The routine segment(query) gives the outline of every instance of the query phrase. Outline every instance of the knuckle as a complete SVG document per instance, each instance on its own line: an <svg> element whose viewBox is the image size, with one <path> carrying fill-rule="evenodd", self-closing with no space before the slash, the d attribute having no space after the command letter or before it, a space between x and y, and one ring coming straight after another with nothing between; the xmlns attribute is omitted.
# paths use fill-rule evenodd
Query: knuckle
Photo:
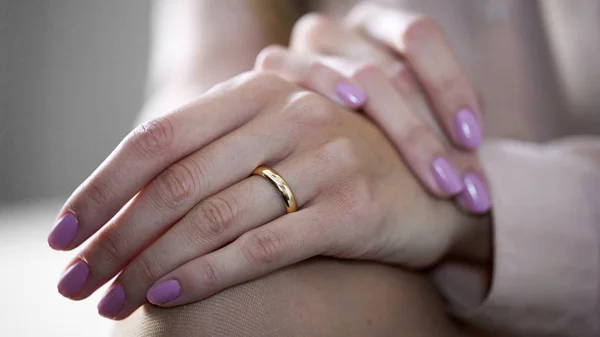
<svg viewBox="0 0 600 337"><path fill-rule="evenodd" d="M302 87L314 90L319 85L317 83L324 78L328 76L335 77L331 76L334 71L320 62L311 62L306 71L301 72L297 82Z"/></svg>
<svg viewBox="0 0 600 337"><path fill-rule="evenodd" d="M241 78L238 81L237 85L240 92L245 98L261 102L265 104L276 102L279 102L282 98L284 101L288 94L297 90L297 86L286 80L274 72L266 71L253 71L246 74Z"/></svg>
<svg viewBox="0 0 600 337"><path fill-rule="evenodd" d="M289 83L276 74L269 72L255 72L250 78L247 83L247 84L251 89L256 90L271 92L283 88L292 87Z"/></svg>
<svg viewBox="0 0 600 337"><path fill-rule="evenodd" d="M164 155L169 152L173 145L175 138L175 132L173 124L169 118L170 117L163 116L138 126L132 133L129 139L132 146L141 156L154 158L152 157Z"/></svg>
<svg viewBox="0 0 600 337"><path fill-rule="evenodd" d="M270 70L277 69L281 68L281 64L282 60L285 55L286 49L279 45L271 45L262 49L260 53L257 56L255 64L256 69L266 70Z"/></svg>
<svg viewBox="0 0 600 337"><path fill-rule="evenodd" d="M199 277L200 284L204 287L208 289L219 289L220 285L220 279L217 265L211 260L207 259L203 259L197 269L197 274Z"/></svg>
<svg viewBox="0 0 600 337"><path fill-rule="evenodd" d="M428 126L426 130L425 129L420 137L418 147L413 148L419 153L424 154L430 154L434 158L440 156L448 157L447 149L444 143L442 136L435 132Z"/></svg>
<svg viewBox="0 0 600 337"><path fill-rule="evenodd" d="M84 193L86 202L90 204L91 208L95 208L104 207L112 198L113 193L111 191L110 186L108 182L100 183L95 180L91 179L85 183L83 189Z"/></svg>
<svg viewBox="0 0 600 337"><path fill-rule="evenodd" d="M196 238L197 241L201 243L223 234L231 227L235 219L237 206L234 203L219 197L212 197L198 204L197 208L193 213L193 223L191 227L193 232L191 236Z"/></svg>
<svg viewBox="0 0 600 337"><path fill-rule="evenodd" d="M400 147L403 149L418 148L422 148L429 135L431 135L431 131L428 125L421 122L417 122L399 135Z"/></svg>
<svg viewBox="0 0 600 337"><path fill-rule="evenodd" d="M146 284L151 284L157 279L162 276L162 270L160 266L156 263L154 259L148 256L148 254L142 254L125 270L135 281L137 285Z"/></svg>
<svg viewBox="0 0 600 337"><path fill-rule="evenodd" d="M350 25L351 27L355 27L359 25L361 21L365 18L375 10L377 10L381 6L378 4L376 4L371 1L362 1L354 5L350 10L347 15L346 20Z"/></svg>
<svg viewBox="0 0 600 337"><path fill-rule="evenodd" d="M262 229L253 232L249 232L246 239L242 241L242 252L248 261L263 264L272 263L276 262L281 258L284 246L283 238L270 230Z"/></svg>
<svg viewBox="0 0 600 337"><path fill-rule="evenodd" d="M449 76L436 81L429 84L429 88L431 92L431 96L433 96L439 99L444 102L448 102L452 100L459 100L464 98L467 94L465 89L469 86L464 79L458 76Z"/></svg>
<svg viewBox="0 0 600 337"><path fill-rule="evenodd" d="M400 92L403 96L408 97L413 97L420 94L420 91L413 73L407 65L399 63L396 67L392 75L393 80L395 81Z"/></svg>
<svg viewBox="0 0 600 337"><path fill-rule="evenodd" d="M198 170L195 165L186 164L179 162L172 165L168 168L158 177L159 193L161 200L167 205L174 207L178 207L196 195L199 189L199 177L204 176L203 172L197 172Z"/></svg>
<svg viewBox="0 0 600 337"><path fill-rule="evenodd" d="M352 172L357 171L361 164L361 160L359 150L357 145L353 139L346 137L337 137L325 144L323 150L323 156L327 162L329 162L341 168L346 172Z"/></svg>
<svg viewBox="0 0 600 337"><path fill-rule="evenodd" d="M96 257L93 262L89 260L90 264L94 264L96 268L103 270L108 270L109 266L120 265L126 252L125 240L123 240L122 236L118 235L113 232L109 232L104 235L101 235L98 239L99 244L96 251L89 255L95 255Z"/></svg>
<svg viewBox="0 0 600 337"><path fill-rule="evenodd" d="M351 78L360 83L371 83L374 79L379 80L384 80L387 78L384 71L378 65L371 63L366 63L359 66L353 70Z"/></svg>
<svg viewBox="0 0 600 337"><path fill-rule="evenodd" d="M319 34L322 34L322 31L329 22L329 18L323 14L315 13L308 13L300 18L293 27L291 37L292 35L292 41L302 41L310 43L319 39Z"/></svg>
<svg viewBox="0 0 600 337"><path fill-rule="evenodd" d="M395 67L395 71L394 73L395 77L399 78L403 81L412 84L413 80L414 80L413 75L409 67L405 64L398 62L397 66Z"/></svg>
<svg viewBox="0 0 600 337"><path fill-rule="evenodd" d="M368 214L370 214L369 209L371 209L375 199L375 194L373 190L373 187L370 181L367 177L358 175L351 182L347 183L345 188L339 195L341 199L341 203L346 215L350 219L363 219Z"/></svg>
<svg viewBox="0 0 600 337"><path fill-rule="evenodd" d="M288 112L292 116L286 116L286 120L293 122L295 126L299 126L311 128L327 125L331 125L336 120L337 116L336 112L333 106L321 96L313 92L305 91L300 91L290 96L288 104L289 106Z"/></svg>
<svg viewBox="0 0 600 337"><path fill-rule="evenodd" d="M444 32L440 25L438 24L436 20L430 17L422 15L419 15L414 17L410 23L407 26L402 35L402 40L407 49L406 51L410 53L414 43L419 40L427 39L427 40L438 37L443 36Z"/></svg>

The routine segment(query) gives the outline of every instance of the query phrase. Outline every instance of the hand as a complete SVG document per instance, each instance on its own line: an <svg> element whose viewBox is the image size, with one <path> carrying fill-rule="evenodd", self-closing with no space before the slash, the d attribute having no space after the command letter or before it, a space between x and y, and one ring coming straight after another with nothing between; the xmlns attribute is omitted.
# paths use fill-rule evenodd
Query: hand
<svg viewBox="0 0 600 337"><path fill-rule="evenodd" d="M116 319L124 319L147 300L165 308L201 300L224 289L316 255L373 260L416 267L428 266L443 256L479 225L479 219L460 213L452 204L429 197L415 180L394 149L379 130L362 116L345 110L317 94L305 91L275 75L263 73L247 73L219 85L186 106L137 128L125 139L93 174L73 193L60 212L59 220L48 240L54 249L70 250L80 245L98 230L102 229L73 260L58 286L63 296L81 300L119 274L98 307L101 315ZM295 193L300 210L286 215L281 197L264 178L248 175L261 163L272 167L286 179Z"/></svg>
<svg viewBox="0 0 600 337"><path fill-rule="evenodd" d="M277 46L268 47L258 56L256 68L265 71L270 71L322 95L346 107L354 109L361 108L387 135L402 155L405 161L427 189L436 196L445 198L458 195L459 204L473 213L481 214L489 211L491 202L482 168L473 152L481 142L481 115L474 91L460 67L447 40L438 25L430 19L369 3L356 5L348 16L346 25L342 25L325 16L314 14L307 15L296 24L289 49ZM440 130L433 117L437 117L447 137ZM445 138L451 139L454 147Z"/></svg>

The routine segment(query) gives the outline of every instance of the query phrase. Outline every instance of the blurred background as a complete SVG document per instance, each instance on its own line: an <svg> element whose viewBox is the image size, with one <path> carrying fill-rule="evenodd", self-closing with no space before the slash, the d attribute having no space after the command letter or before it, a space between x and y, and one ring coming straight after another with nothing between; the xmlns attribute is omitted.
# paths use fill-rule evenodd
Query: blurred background
<svg viewBox="0 0 600 337"><path fill-rule="evenodd" d="M141 0L125 1L112 0L94 1L62 0L58 1L20 1L2 0L0 4L2 39L2 85L0 93L1 100L0 155L2 159L2 173L0 177L0 203L11 204L24 200L40 199L68 193L82 181L133 126L133 120L142 103L147 59L150 2Z"/></svg>
<svg viewBox="0 0 600 337"><path fill-rule="evenodd" d="M152 2L147 0L0 0L0 254L2 301L0 308L0 336L108 336L113 323L97 315L96 306L104 291L100 290L89 299L79 302L66 301L56 290L56 284L64 267L76 253L55 252L48 248L46 239L59 208L68 196L101 162L131 129L144 101ZM467 61L471 78L481 74L486 79L480 83L486 107L486 124L501 130L491 135L532 141L542 141L571 134L597 133L600 117L598 113L600 81L598 19L600 0L563 1L557 0L523 1L515 0L457 0L458 6L452 6L447 0L396 0L414 6L415 12L426 6L438 10L428 13L461 35L464 48L457 48L460 58ZM492 66L501 76L485 76L491 56L497 56ZM334 7L350 1L331 0L327 3ZM444 21L445 14L452 14L461 13L453 20ZM226 8L220 15L232 10L219 0L212 2ZM178 41L170 33L168 41L179 47ZM211 23L219 21L208 15L202 22ZM584 48L570 48L573 41ZM227 30L239 35L230 24ZM579 25L564 25L576 21ZM476 29L481 25L489 30Z"/></svg>
<svg viewBox="0 0 600 337"><path fill-rule="evenodd" d="M99 1L64 0L56 1L34 0L0 0L0 264L3 268L0 286L4 291L0 315L0 336L108 336L111 326L110 321L97 316L96 307L102 292L85 301L75 303L62 298L55 288L62 269L74 254L51 251L47 246L46 237L62 202L108 154L131 128L143 101L148 45L150 2L143 0L105 0Z"/></svg>

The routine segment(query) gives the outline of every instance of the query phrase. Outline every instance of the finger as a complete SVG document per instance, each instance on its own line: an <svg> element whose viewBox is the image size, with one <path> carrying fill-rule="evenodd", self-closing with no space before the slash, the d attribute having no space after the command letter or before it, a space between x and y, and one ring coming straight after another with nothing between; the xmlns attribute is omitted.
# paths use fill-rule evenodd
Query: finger
<svg viewBox="0 0 600 337"><path fill-rule="evenodd" d="M395 50L409 62L415 73L430 99L434 111L447 133L454 143L466 149L475 149L480 145L482 137L482 119L475 92L466 75L459 64L450 44L443 31L433 20L425 17L384 7L368 2L364 2L354 8L348 16L349 25L365 33L373 39L386 45Z"/></svg>
<svg viewBox="0 0 600 337"><path fill-rule="evenodd" d="M344 27L335 21L323 15L317 14L308 14L303 17L296 23L292 32L290 46L291 51L297 52L301 54L316 54L338 56L343 56L353 61L366 62L379 65L388 74L393 74L399 65L397 56L378 45L373 43L359 34L351 30Z"/></svg>
<svg viewBox="0 0 600 337"><path fill-rule="evenodd" d="M442 197L449 197L461 192L463 188L458 171L442 141L426 121L415 113L407 102L389 81L385 75L379 68L372 66L368 66L358 69L352 78L364 88L369 98L364 107L365 112L388 136L399 151L407 164L427 189L435 195Z"/></svg>
<svg viewBox="0 0 600 337"><path fill-rule="evenodd" d="M435 130L439 130L438 123L434 123L433 116L430 110L428 101L409 67L396 55L381 47L380 43L374 43L355 31L341 25L325 16L314 14L309 14L301 19L295 27L291 47L295 51L299 53L307 53L319 55L318 59L320 63L331 67L344 75L351 73L350 69L356 69L358 64L368 64L377 65L388 77L400 93L404 95L412 109L422 118L427 119ZM274 67L279 66L276 61ZM302 58L299 54L296 58Z"/></svg>
<svg viewBox="0 0 600 337"><path fill-rule="evenodd" d="M356 85L337 72L305 55L288 51L287 49L279 46L271 46L263 49L257 58L256 64L256 68L265 71L270 71L305 88L318 93L345 107L353 109L358 109L364 104L366 97L363 91Z"/></svg>
<svg viewBox="0 0 600 337"><path fill-rule="evenodd" d="M402 72L389 81L378 67L370 66L361 66L356 62L338 57L317 57L320 62L330 65L333 69L350 75L358 83L362 80L364 85L368 85L367 90L377 97L378 102L372 102L364 106L362 110L386 131L397 136L393 141L410 166L430 192L441 197L447 197L455 195L462 191L462 187L460 175L446 149L442 134L434 128L437 124L432 119L425 101L407 68L403 67ZM470 159L470 166L475 166ZM362 79L365 75L369 80Z"/></svg>
<svg viewBox="0 0 600 337"><path fill-rule="evenodd" d="M292 39L291 49L298 53L311 55L313 59L318 55L318 61L333 68L343 75L349 76L350 69L356 69L358 65L370 64L379 66L385 73L401 94L407 94L408 103L421 117L430 120L434 118L430 110L428 101L410 69L397 54L393 54L389 50L382 48L382 44L371 41L355 31L341 25L325 16L314 14L309 14L301 19L296 25ZM438 129L438 123L431 123L432 127ZM280 66L275 62L275 67Z"/></svg>
<svg viewBox="0 0 600 337"><path fill-rule="evenodd" d="M448 140L444 135L429 108L428 103L410 69L406 67L395 76L391 80L399 93L413 110L431 126L446 148L450 157L458 169L460 176L460 180L463 187L462 191L458 195L457 201L459 206L465 210L474 214L482 214L488 212L491 207L491 199L486 178L480 163L474 153L461 151L453 147L449 146ZM438 165L437 170L441 169Z"/></svg>
<svg viewBox="0 0 600 337"><path fill-rule="evenodd" d="M398 62L398 66L393 74L388 75L388 79L416 115L425 120L436 133L444 144L450 144L430 110L428 102L410 68L402 62ZM352 61L343 57L331 56L318 56L317 60L321 63L336 71L346 78L352 78L359 69L370 66L377 66L370 62L364 62ZM381 70L381 66L377 67Z"/></svg>
<svg viewBox="0 0 600 337"><path fill-rule="evenodd" d="M435 179L442 191L447 193L438 194L438 190L427 185L424 179L429 179L431 185L431 178L421 178L423 182L431 193L441 196L458 194L458 204L466 211L476 214L482 214L488 212L491 207L491 200L487 181L480 163L475 155L470 152L459 151L449 145L429 110L425 98L421 93L418 83L414 79L411 70L404 66L397 75L389 79L402 99L413 113L428 125L446 150L447 156L452 161L446 162L445 157L433 159L432 166ZM351 78L355 78L360 73L359 69L369 69L354 62L341 58L328 56L318 58L325 64ZM364 110L378 125L384 125L383 129L389 127L391 123L400 124L405 123L404 115L390 109L384 110L375 110L365 105ZM411 159L411 155L416 158L424 153L412 155L410 147L406 156L409 166L416 172L419 166L411 164L412 160L419 162L419 158ZM381 91L378 91L382 97L375 96L383 100L387 99ZM386 110L389 116L381 116ZM425 165L421 165L421 169L425 169ZM403 151L398 145L398 151Z"/></svg>
<svg viewBox="0 0 600 337"><path fill-rule="evenodd" d="M245 74L237 77L216 88L195 101L175 112L154 120L135 129L113 152L95 172L73 193L59 213L59 219L48 239L49 245L55 249L69 250L79 245L101 227L146 184L166 167L192 152L244 124L276 97L291 91L293 86L274 75L268 74L251 75Z"/></svg>
<svg viewBox="0 0 600 337"><path fill-rule="evenodd" d="M123 271L116 281L126 295L124 302L116 304L109 300L99 306L100 313L108 317L125 318L146 300L146 293L152 284L161 277L187 262L216 250L231 242L244 233L286 214L281 195L264 178L253 176L199 203L176 224L134 259ZM274 167L286 180L295 194L299 207L310 203L321 191L323 187L330 185L332 181L345 177L348 173L340 164L340 156L336 145L329 144L316 150L304 154L300 157L289 158ZM113 308L121 308L118 312Z"/></svg>
<svg viewBox="0 0 600 337"><path fill-rule="evenodd" d="M222 290L237 284L256 278L283 267L320 254L326 250L330 236L329 232L333 221L331 217L326 216L326 210L317 207L304 210L284 216L266 225L246 233L232 243L219 250L191 261L160 279L148 292L148 299L155 304L165 307L172 307L204 299Z"/></svg>
<svg viewBox="0 0 600 337"><path fill-rule="evenodd" d="M464 187L463 191L456 198L457 203L462 209L474 214L484 214L490 211L492 204L491 195L489 191L489 184L481 166L477 158L466 153L456 151L453 156L458 164L459 169L463 174L461 180Z"/></svg>
<svg viewBox="0 0 600 337"><path fill-rule="evenodd" d="M265 128L274 118L272 114L266 113L248 124L184 158L166 169L155 178L129 203L104 228L78 255L72 263L85 263L91 271L89 278L79 280L80 287L71 286L65 287L65 282L69 283L70 276L65 276L67 281L60 281L59 288L64 296L78 299L87 297L100 286L112 278L134 257L200 201L246 178L250 172L262 163L277 162L286 157L294 148L300 136L298 131L294 132L292 127L282 128Z"/></svg>

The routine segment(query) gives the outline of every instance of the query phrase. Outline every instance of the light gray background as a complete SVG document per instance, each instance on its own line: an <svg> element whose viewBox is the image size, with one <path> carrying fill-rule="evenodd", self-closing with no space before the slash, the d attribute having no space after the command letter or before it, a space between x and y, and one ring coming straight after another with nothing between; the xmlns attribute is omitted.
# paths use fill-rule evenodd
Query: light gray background
<svg viewBox="0 0 600 337"><path fill-rule="evenodd" d="M56 337L78 336L101 337L110 335L112 323L96 314L96 305L105 291L101 289L85 301L74 302L63 298L55 289L61 272L75 253L53 252L46 243L46 237L66 196L89 175L132 127L134 118L142 105L147 58L150 11L150 1L140 0L0 0L0 267L0 289L5 289L0 310L0 336L29 337L37 336Z"/></svg>
<svg viewBox="0 0 600 337"><path fill-rule="evenodd" d="M140 110L143 99L145 74L147 65L150 1L136 0L0 0L0 204L10 204L33 199L44 199L51 196L67 196L98 165L132 127L135 114Z"/></svg>

